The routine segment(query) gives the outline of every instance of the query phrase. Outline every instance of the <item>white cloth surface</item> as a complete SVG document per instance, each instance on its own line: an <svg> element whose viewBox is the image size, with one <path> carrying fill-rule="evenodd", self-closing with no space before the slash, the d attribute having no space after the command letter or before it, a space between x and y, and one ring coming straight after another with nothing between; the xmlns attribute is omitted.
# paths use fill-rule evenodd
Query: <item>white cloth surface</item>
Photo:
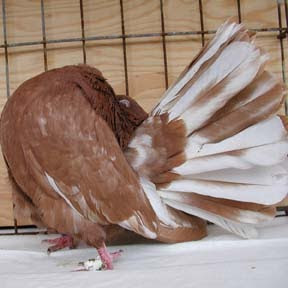
<svg viewBox="0 0 288 288"><path fill-rule="evenodd" d="M275 287L288 287L288 217L280 217L259 228L260 234L258 239L244 240L227 232L215 226L209 226L209 236L200 241L176 244L142 244L110 247L110 252L119 249L124 249L123 255L115 262L113 271L70 272L76 268L79 261L85 261L96 256L96 249L83 246L74 250L65 250L53 253L49 257L46 252L47 245L41 244L41 240L47 238L47 235L8 236L0 236L0 288L22 287L26 288L35 287L67 287L72 288L107 287L111 288L116 287L182 287L211 287L215 288L254 287L268 288ZM49 235L48 238L52 238L56 235Z"/></svg>

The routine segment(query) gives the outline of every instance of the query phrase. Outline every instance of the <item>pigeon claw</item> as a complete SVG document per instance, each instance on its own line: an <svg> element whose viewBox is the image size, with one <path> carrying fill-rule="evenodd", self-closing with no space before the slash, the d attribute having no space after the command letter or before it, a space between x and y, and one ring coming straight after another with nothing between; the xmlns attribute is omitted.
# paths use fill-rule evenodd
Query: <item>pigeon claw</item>
<svg viewBox="0 0 288 288"><path fill-rule="evenodd" d="M90 259L86 261L79 262L78 265L82 267L72 271L73 272L90 271L111 270L113 269L113 265L112 262L122 255L123 250L120 250L110 253L107 251L106 247L101 247L98 249L99 256L98 256L94 259Z"/></svg>
<svg viewBox="0 0 288 288"><path fill-rule="evenodd" d="M53 239L46 239L42 240L42 243L45 243L54 244L47 249L47 253L49 254L56 251L61 250L68 247L70 249L74 248L73 238L71 236L65 235L61 235L63 236Z"/></svg>
<svg viewBox="0 0 288 288"><path fill-rule="evenodd" d="M101 247L97 249L99 256L103 264L103 270L113 270L113 262L120 257L123 251L124 250L120 250L115 252L109 253L105 244L103 243Z"/></svg>

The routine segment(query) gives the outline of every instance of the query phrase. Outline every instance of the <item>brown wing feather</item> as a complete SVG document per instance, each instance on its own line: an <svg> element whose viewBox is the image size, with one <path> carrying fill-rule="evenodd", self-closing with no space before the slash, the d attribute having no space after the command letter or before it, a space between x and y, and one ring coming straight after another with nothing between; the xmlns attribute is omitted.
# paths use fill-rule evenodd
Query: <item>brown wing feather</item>
<svg viewBox="0 0 288 288"><path fill-rule="evenodd" d="M17 170L15 166L16 161L9 147L17 139L17 145L21 145L22 154L24 158L22 171L28 170L36 182L48 196L57 199L62 198L83 216L90 220L105 224L110 223L119 223L125 221L133 221L133 230L145 236L147 231L154 232L156 228L153 223L155 215L139 184L137 176L127 162L112 131L117 123L112 120L107 122L97 114L104 113L106 107L102 105L102 110L98 113L87 96L83 85L74 81L76 77L59 78L59 71L50 71L24 83L10 100L2 116L1 134L4 141L3 152L13 170ZM33 191L25 191L32 200L38 203L36 198L40 196ZM17 123L11 123L11 115L17 113ZM22 181L20 173L16 177L17 183ZM7 136L9 131L14 130L14 135ZM45 207L50 210L53 207ZM99 102L97 108L101 107Z"/></svg>

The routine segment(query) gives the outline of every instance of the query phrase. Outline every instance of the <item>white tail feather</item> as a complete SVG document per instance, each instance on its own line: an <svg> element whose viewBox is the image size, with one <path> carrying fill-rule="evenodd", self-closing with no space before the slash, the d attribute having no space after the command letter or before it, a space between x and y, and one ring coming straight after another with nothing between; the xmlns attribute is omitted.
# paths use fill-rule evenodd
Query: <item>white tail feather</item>
<svg viewBox="0 0 288 288"><path fill-rule="evenodd" d="M239 100L234 106L232 111L236 110L242 106L250 102L271 90L274 86L278 84L279 82L276 77L272 74L266 71L264 71L260 76L256 78L253 82L240 92L237 96Z"/></svg>
<svg viewBox="0 0 288 288"><path fill-rule="evenodd" d="M208 143L203 145L204 139L199 140L192 135L188 138L188 142L185 151L188 159L204 156L222 153L225 152L243 149L277 142L287 138L287 132L281 120L277 115L266 120L264 120L254 125L249 127L237 134L224 140L217 143Z"/></svg>
<svg viewBox="0 0 288 288"><path fill-rule="evenodd" d="M195 180L182 179L178 180L174 180L164 188L161 189L161 191L169 191L192 192L203 195L210 196L218 198L229 199L243 202L256 203L266 205L273 205L279 202L284 199L287 194L287 185L263 185L230 183L226 182L202 180Z"/></svg>
<svg viewBox="0 0 288 288"><path fill-rule="evenodd" d="M165 225L176 228L178 226L177 225L172 218L166 206L162 201L159 195L156 191L156 188L154 184L148 180L142 177L141 176L140 181L140 182L147 197L150 202L150 203L158 217L161 222Z"/></svg>
<svg viewBox="0 0 288 288"><path fill-rule="evenodd" d="M189 214L194 215L211 222L225 229L226 230L231 232L244 238L256 238L258 234L256 229L251 225L242 223L238 223L220 216L211 213L206 211L199 208L188 205L172 200L165 200L165 203L171 207Z"/></svg>
<svg viewBox="0 0 288 288"><path fill-rule="evenodd" d="M175 105L171 111L168 119L173 119L182 115L181 118L186 124L188 134L199 128L218 110L222 107L234 96L251 82L257 74L260 67L267 58L265 57L261 57L259 50L253 50L254 47L250 44L245 42L237 42L229 45L222 53L214 64L202 74L200 78L189 89ZM236 54L231 59L236 59L228 63L227 62L227 56L232 53L231 51ZM200 96L205 96L205 106L201 101ZM245 53L240 53L243 49ZM200 104L196 103L199 99ZM188 109L188 111L186 107L192 107ZM237 54L241 56L238 58Z"/></svg>
<svg viewBox="0 0 288 288"><path fill-rule="evenodd" d="M153 110L150 114L154 115L160 112L161 113L167 112L169 107L168 103L173 101L177 96L179 92L194 75L198 72L202 65L214 56L225 43L226 43L240 31L244 29L243 25L237 25L236 23L232 23L226 22L219 27L215 36L209 44L201 52L194 64L190 68L188 65L188 70L184 71L176 81L167 91L157 106Z"/></svg>
<svg viewBox="0 0 288 288"><path fill-rule="evenodd" d="M197 180L208 180L225 182L234 183L251 184L266 185L273 185L277 184L284 185L288 185L288 176L287 169L281 165L276 165L269 167L254 167L249 169L243 170L232 168L201 173L199 174L193 174L185 176L186 179Z"/></svg>
<svg viewBox="0 0 288 288"><path fill-rule="evenodd" d="M203 206L207 212L214 214L220 217L223 217L238 223L257 224L266 221L273 219L273 213L272 215L264 213L258 211L248 210L243 207L243 209L227 206L227 203L220 203L214 202L213 203L214 199L209 197L204 197L194 193L190 194L179 192L164 192L160 192L160 193L164 200L164 201L168 200L172 200L183 204L195 207L199 206L198 209L204 210ZM222 213L229 213L230 211L230 215L225 217ZM190 203L186 203L187 200Z"/></svg>
<svg viewBox="0 0 288 288"><path fill-rule="evenodd" d="M222 51L220 55L216 58L215 62L210 65L189 88L186 92L172 108L170 116L172 120L182 114L185 110L197 101L204 94L202 93L208 91L213 87L218 84L230 74L242 65L252 58L253 59L257 59L261 56L259 50L255 50L255 47L249 43L245 42L233 42ZM232 60L228 63L227 61L227 57ZM256 69L258 70L258 66Z"/></svg>
<svg viewBox="0 0 288 288"><path fill-rule="evenodd" d="M206 172L231 168L244 169L248 169L252 168L256 166L270 166L279 164L287 159L288 149L288 140L279 142L260 146L258 146L249 148L236 151L232 151L190 159L181 165L173 169L173 172L183 175L188 175L201 173Z"/></svg>

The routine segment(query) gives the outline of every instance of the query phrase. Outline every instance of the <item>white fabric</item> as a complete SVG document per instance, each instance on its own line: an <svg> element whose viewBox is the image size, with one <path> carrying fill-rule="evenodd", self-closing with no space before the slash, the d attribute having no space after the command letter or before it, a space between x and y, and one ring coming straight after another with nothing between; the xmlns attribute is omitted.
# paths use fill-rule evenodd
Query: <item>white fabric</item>
<svg viewBox="0 0 288 288"><path fill-rule="evenodd" d="M84 247L78 249L58 252L47 256L46 251L47 247L40 242L48 235L26 236L0 236L0 287L7 288L22 287L26 288L35 287L67 287L71 288L106 287L132 287L179 287L183 288L188 287L211 287L215 288L236 287L259 287L263 288L280 287L286 287L288 278L288 217L277 218L260 229L260 239L244 240L215 226L209 226L209 236L200 241L170 245L166 244L142 244L108 248L112 251L121 248L124 252L120 259L116 262L114 271L76 272L70 272L76 268L79 261L87 260L96 256L96 249ZM54 234L47 237L54 238Z"/></svg>

